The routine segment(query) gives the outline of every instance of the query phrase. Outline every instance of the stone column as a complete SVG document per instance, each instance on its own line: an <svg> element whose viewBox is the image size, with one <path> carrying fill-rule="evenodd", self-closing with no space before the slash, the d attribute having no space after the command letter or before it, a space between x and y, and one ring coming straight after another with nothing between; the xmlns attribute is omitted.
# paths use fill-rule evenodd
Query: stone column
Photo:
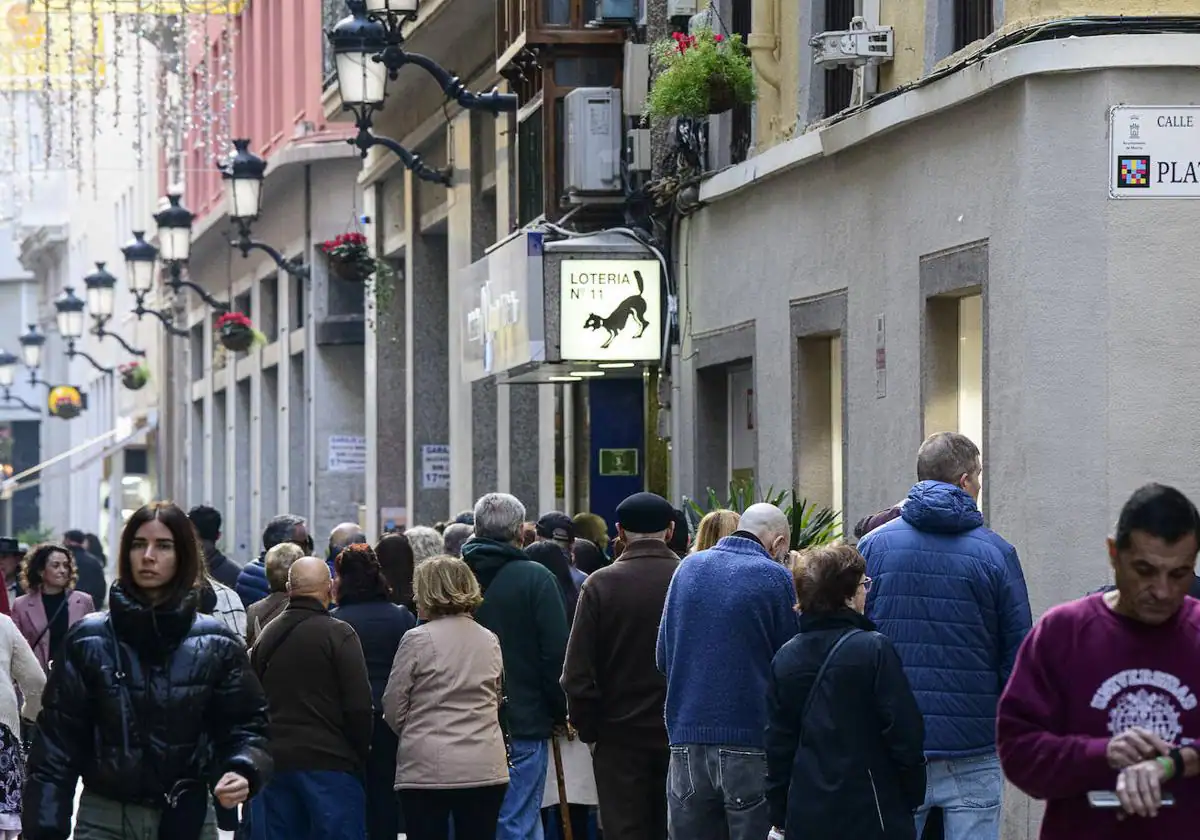
<svg viewBox="0 0 1200 840"><path fill-rule="evenodd" d="M449 309L447 240L445 236L421 234L418 194L421 190L446 190L443 186L420 181L406 171L405 182L408 225L406 230L404 308L406 357L410 361L405 370L405 390L408 400L405 420L406 436L406 492L409 525L430 525L448 516L450 492L446 489L425 487L422 474L422 446L449 444L449 339L445 315Z"/></svg>

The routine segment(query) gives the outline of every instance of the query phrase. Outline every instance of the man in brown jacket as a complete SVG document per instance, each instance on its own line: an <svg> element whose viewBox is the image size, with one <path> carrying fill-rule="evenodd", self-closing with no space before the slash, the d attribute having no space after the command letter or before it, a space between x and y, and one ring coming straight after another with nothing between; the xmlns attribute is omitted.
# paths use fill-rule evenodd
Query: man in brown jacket
<svg viewBox="0 0 1200 840"><path fill-rule="evenodd" d="M674 510L668 501L652 493L638 493L625 500L617 507L618 533L626 548L616 562L591 574L582 585L565 661L562 686L567 696L571 722L585 743L594 744L593 767L606 840L664 840L667 834L666 785L670 753L664 719L667 684L655 661L658 630L670 581L680 561L668 545L674 526Z"/></svg>
<svg viewBox="0 0 1200 840"><path fill-rule="evenodd" d="M251 663L268 697L270 718L270 752L275 761L276 775L251 806L256 837L268 840L361 840L365 835L365 794L362 782L370 747L374 715L367 667L358 637L349 625L327 614L332 595L332 584L327 563L317 557L303 557L293 562L288 575L288 607L264 628L251 654Z"/></svg>

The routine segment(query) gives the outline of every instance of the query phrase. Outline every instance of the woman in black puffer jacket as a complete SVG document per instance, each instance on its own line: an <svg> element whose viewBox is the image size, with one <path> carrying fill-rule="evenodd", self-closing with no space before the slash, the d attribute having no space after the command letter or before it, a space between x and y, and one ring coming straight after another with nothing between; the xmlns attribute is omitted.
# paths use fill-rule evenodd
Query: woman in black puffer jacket
<svg viewBox="0 0 1200 840"><path fill-rule="evenodd" d="M203 556L194 529L183 511L172 503L155 503L139 509L130 519L121 537L118 578L110 589L110 615L93 614L73 626L64 643L64 653L51 670L29 762L23 813L23 836L29 840L66 840L71 834L72 807L79 778L84 785L73 837L77 840L119 840L130 837L170 840L217 840L211 796L228 808L246 800L265 784L272 766L267 752L267 702L240 642L218 619L197 614L198 589L202 580Z"/></svg>

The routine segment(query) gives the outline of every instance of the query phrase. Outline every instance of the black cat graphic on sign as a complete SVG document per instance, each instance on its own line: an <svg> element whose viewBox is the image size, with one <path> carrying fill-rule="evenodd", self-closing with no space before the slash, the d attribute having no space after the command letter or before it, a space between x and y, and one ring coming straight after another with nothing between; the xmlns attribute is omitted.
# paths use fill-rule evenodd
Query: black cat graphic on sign
<svg viewBox="0 0 1200 840"><path fill-rule="evenodd" d="M641 337L650 325L646 316L647 302L644 296L644 281L640 271L633 271L639 292L626 298L606 318L594 313L588 316L584 325L584 329L597 330L603 328L609 335L601 347L606 350L615 338L625 329L631 318L640 328L634 337L636 339Z"/></svg>

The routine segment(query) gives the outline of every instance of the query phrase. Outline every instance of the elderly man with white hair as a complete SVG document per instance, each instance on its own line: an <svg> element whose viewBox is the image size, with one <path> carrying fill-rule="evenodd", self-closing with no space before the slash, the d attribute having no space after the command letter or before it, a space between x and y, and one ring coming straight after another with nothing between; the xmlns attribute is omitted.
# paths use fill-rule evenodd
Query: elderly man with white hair
<svg viewBox="0 0 1200 840"><path fill-rule="evenodd" d="M558 683L562 673L568 634L566 610L556 578L543 566L529 559L520 546L526 511L521 502L510 494L492 493L481 497L474 508L474 536L463 545L463 558L480 582L484 600L474 614L477 622L498 635L503 659L506 702L504 709L511 745L510 777L497 828L496 840L542 840L544 835L540 812L549 760L548 741L556 730L564 730L567 717L566 698Z"/></svg>
<svg viewBox="0 0 1200 840"><path fill-rule="evenodd" d="M756 503L742 514L738 530L707 550L690 555L680 565L671 582L658 634L657 665L667 678L666 723L671 750L667 794L669 836L694 840L763 840L771 828L765 793L766 758L764 741L769 673L774 654L798 632L793 576L782 563L788 556L791 526L778 506Z"/></svg>

